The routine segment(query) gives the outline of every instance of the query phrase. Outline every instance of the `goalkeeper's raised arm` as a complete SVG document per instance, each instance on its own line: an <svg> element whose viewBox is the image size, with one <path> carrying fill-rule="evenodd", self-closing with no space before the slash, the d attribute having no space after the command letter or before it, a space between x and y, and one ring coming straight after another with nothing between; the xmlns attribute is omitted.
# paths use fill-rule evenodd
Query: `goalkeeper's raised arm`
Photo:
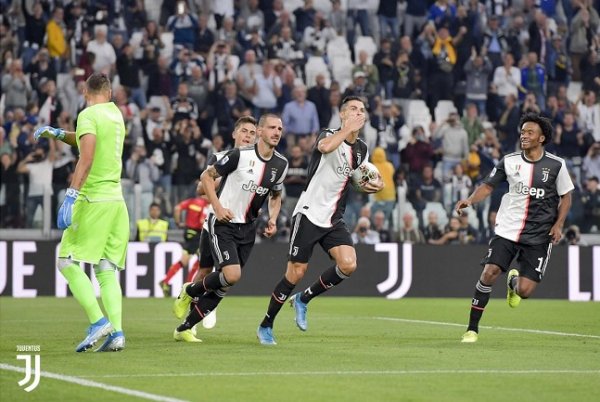
<svg viewBox="0 0 600 402"><path fill-rule="evenodd" d="M76 133L74 132L67 131L61 128L56 128L49 126L42 126L37 129L34 133L34 138L36 141L40 138L54 138L66 143L71 146L77 146L76 139Z"/></svg>

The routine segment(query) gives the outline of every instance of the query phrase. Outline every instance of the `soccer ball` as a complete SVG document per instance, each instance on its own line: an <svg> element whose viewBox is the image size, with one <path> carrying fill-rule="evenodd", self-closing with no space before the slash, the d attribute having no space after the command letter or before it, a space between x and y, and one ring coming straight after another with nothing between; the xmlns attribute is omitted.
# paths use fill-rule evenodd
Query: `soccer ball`
<svg viewBox="0 0 600 402"><path fill-rule="evenodd" d="M375 165L367 161L366 161L351 173L351 181L354 188L358 191L364 192L363 186L369 182L375 181L380 177L380 173Z"/></svg>

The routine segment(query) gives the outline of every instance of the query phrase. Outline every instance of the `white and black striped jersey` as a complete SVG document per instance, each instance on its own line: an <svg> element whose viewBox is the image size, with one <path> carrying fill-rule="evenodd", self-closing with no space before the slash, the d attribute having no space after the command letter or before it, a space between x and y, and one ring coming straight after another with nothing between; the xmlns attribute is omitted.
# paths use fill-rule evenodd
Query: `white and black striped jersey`
<svg viewBox="0 0 600 402"><path fill-rule="evenodd" d="M222 206L231 210L235 216L230 223L252 223L257 217L260 209L270 191L282 191L288 165L288 160L276 151L268 161L264 159L258 154L257 144L246 147L233 149L229 151L215 162L214 167L222 178L217 194ZM208 213L215 212L211 206Z"/></svg>
<svg viewBox="0 0 600 402"><path fill-rule="evenodd" d="M544 151L544 155L540 160L533 162L526 160L521 152L512 153L505 156L483 181L494 187L503 181L507 181L509 185L509 191L503 196L496 220L495 234L512 241L532 245L548 243L552 240L549 234L551 228L556 221L560 197L573 190L574 186L563 159Z"/></svg>
<svg viewBox="0 0 600 402"><path fill-rule="evenodd" d="M335 150L326 154L319 152L317 144L322 139L340 130L327 129L322 131L316 141L308 168L308 178L306 186L297 203L293 215L301 213L307 217L314 225L322 227L331 227L342 218L345 210L347 196L350 185L349 181L352 171L369 159L368 150L365 142L359 139L353 144L345 141Z"/></svg>

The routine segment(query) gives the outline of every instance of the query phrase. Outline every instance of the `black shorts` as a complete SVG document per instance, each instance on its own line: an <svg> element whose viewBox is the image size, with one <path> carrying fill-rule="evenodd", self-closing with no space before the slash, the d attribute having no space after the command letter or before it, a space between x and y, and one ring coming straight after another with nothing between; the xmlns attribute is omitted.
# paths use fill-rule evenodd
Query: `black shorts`
<svg viewBox="0 0 600 402"><path fill-rule="evenodd" d="M186 228L184 235L184 240L183 247L188 253L190 255L196 254L198 251L201 231L196 229Z"/></svg>
<svg viewBox="0 0 600 402"><path fill-rule="evenodd" d="M490 264L494 264L500 267L503 272L507 272L511 268L510 263L516 258L520 275L532 280L536 282L540 282L544 275L551 253L552 247L552 243L541 244L537 245L529 245L517 243L495 235L489 242L489 248L481 263L483 265Z"/></svg>
<svg viewBox="0 0 600 402"><path fill-rule="evenodd" d="M344 222L340 220L333 226L329 228L325 228L314 225L307 217L300 213L294 216L292 223L292 231L290 237L290 243L288 253L288 260L294 262L307 263L312 255L313 249L316 243L320 244L324 251L328 253L331 248L342 245L346 245L353 246L351 236Z"/></svg>
<svg viewBox="0 0 600 402"><path fill-rule="evenodd" d="M203 229L200 236L199 263L200 268L214 267L214 260L212 256L210 244L210 236L207 230Z"/></svg>
<svg viewBox="0 0 600 402"><path fill-rule="evenodd" d="M247 262L254 244L256 235L256 228L254 223L239 224L235 223L222 223L217 221L214 214L210 214L207 219L208 221L208 230L211 253L215 262L220 268L230 265L241 265L242 268Z"/></svg>

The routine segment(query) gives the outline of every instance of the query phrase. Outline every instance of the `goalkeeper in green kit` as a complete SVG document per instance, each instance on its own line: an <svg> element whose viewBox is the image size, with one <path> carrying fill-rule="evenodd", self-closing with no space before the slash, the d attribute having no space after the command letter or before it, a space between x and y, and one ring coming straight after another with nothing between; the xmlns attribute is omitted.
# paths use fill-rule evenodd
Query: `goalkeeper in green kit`
<svg viewBox="0 0 600 402"><path fill-rule="evenodd" d="M85 311L90 323L86 337L76 348L77 353L91 349L103 337L108 336L105 341L96 351L119 351L125 347L125 339L122 329L122 294L117 271L124 269L129 233L129 218L120 183L123 145L126 132L121 110L111 101L111 83L107 76L93 73L86 81L86 95L87 107L78 115L76 132L67 132L63 129L46 126L38 129L33 136L37 139L41 137L54 138L79 148L80 156L63 203L59 209L57 221L59 229L64 229L59 252L57 267L66 279L73 295ZM102 300L108 319L104 315L96 298L92 282L80 266L81 262L92 264L100 287Z"/></svg>

